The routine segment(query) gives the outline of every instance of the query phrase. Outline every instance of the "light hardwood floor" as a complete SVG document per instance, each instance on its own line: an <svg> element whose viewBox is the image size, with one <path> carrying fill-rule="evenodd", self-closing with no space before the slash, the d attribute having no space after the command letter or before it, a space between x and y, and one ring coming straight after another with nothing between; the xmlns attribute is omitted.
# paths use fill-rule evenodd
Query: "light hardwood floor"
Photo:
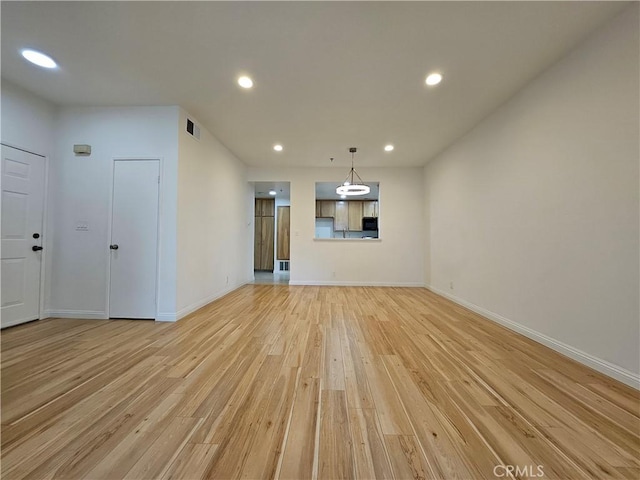
<svg viewBox="0 0 640 480"><path fill-rule="evenodd" d="M640 478L639 393L421 288L291 287L279 285L247 285L175 324L161 324L145 321L111 321L50 319L2 331L2 478L164 479L231 478L331 479L348 478L504 478L507 466L519 467L520 477L542 473L545 478Z"/></svg>

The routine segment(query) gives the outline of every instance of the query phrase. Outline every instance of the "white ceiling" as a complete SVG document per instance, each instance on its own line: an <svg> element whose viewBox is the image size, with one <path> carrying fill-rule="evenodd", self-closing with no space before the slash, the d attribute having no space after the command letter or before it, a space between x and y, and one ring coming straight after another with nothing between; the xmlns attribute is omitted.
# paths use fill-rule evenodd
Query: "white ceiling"
<svg viewBox="0 0 640 480"><path fill-rule="evenodd" d="M193 115L245 163L256 166L330 166L329 157L335 157L334 166L349 165L348 146L358 146L357 166L419 166L447 147L607 20L627 6L628 2L596 2L65 2L2 2L2 76L59 105L180 105ZM23 47L39 48L54 57L62 67L57 71L45 71L24 62L18 52ZM446 76L442 84L432 89L423 85L426 74L436 69ZM242 72L250 75L256 84L252 90L239 89L235 81ZM391 154L381 150L388 141L397 147ZM271 147L279 141L285 150L277 154Z"/></svg>

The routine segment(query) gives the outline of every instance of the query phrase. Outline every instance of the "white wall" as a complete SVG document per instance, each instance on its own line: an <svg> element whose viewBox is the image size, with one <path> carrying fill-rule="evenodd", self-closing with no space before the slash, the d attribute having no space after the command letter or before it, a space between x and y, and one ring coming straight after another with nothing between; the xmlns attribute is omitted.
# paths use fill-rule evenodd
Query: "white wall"
<svg viewBox="0 0 640 480"><path fill-rule="evenodd" d="M185 112L175 107L63 108L56 113L54 106L10 84L2 83L2 141L51 156L47 244L48 262L45 298L45 315L52 316L106 318L108 307L107 289L109 260L108 237L113 158L160 158L162 162L158 319L172 321L250 280L252 273L251 247L252 237L252 193L246 178L246 167L203 128L199 142L184 133ZM93 153L88 157L76 157L71 150L76 143L91 144ZM78 221L88 222L89 232L76 232L75 227Z"/></svg>
<svg viewBox="0 0 640 480"><path fill-rule="evenodd" d="M248 181L291 181L291 241L290 284L381 285L422 286L424 282L424 205L422 168L359 168L358 172L364 180L380 181L380 241L366 241L315 240L315 183L319 181L342 181L348 168L249 168Z"/></svg>
<svg viewBox="0 0 640 480"><path fill-rule="evenodd" d="M55 207L50 219L55 227L52 251L53 260L50 298L47 307L50 316L76 316L102 318L107 314L107 277L110 253L108 232L114 158L161 158L161 184L158 319L175 319L176 305L176 247L178 134L177 130L178 107L123 107L119 108L62 108L57 118L56 147L52 169L49 202ZM88 157L74 156L72 149L74 144L91 144L93 153ZM89 225L89 232L76 232L75 227L78 221L86 221Z"/></svg>
<svg viewBox="0 0 640 480"><path fill-rule="evenodd" d="M252 264L251 250L253 231L252 221L253 193L246 179L246 167L201 125L201 139L196 140L185 132L186 113L180 110L178 194L178 276L177 301L178 319L252 279Z"/></svg>
<svg viewBox="0 0 640 480"><path fill-rule="evenodd" d="M430 232L427 277L433 290L442 292L580 360L636 386L640 370L639 253L639 63L638 4L633 5L593 37L531 83L495 113L425 167L426 206Z"/></svg>
<svg viewBox="0 0 640 480"><path fill-rule="evenodd" d="M51 156L54 142L54 130L55 106L47 101L38 97L7 81L2 78L1 89L1 122L0 127L2 143L27 150L45 156Z"/></svg>

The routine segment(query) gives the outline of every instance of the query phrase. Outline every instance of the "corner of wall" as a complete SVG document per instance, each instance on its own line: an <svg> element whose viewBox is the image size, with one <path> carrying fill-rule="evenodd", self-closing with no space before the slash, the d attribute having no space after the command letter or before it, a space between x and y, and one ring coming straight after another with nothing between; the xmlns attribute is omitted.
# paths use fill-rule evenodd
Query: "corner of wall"
<svg viewBox="0 0 640 480"><path fill-rule="evenodd" d="M424 204L424 234L423 238L424 252L424 282L425 286L430 285L431 281L431 228L430 205L430 197L427 163L423 168L423 182Z"/></svg>
<svg viewBox="0 0 640 480"><path fill-rule="evenodd" d="M178 243L176 317L180 318L219 297L222 292L230 291L232 285L240 285L247 276L247 266L249 262L249 253L246 220L249 207L246 165L230 151L192 115L180 107L179 113L178 146L177 245ZM191 119L200 128L200 138L194 137L185 132L187 118Z"/></svg>

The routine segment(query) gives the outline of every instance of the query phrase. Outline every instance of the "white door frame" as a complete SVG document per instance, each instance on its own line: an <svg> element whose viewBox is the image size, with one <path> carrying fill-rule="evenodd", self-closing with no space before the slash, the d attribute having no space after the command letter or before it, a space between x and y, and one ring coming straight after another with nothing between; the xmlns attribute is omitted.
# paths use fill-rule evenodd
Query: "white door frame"
<svg viewBox="0 0 640 480"><path fill-rule="evenodd" d="M49 156L33 151L28 148L4 141L0 141L0 145L15 149L44 158L45 172L44 188L43 197L43 213L41 230L43 235L44 245L40 267L39 303L38 304L38 319L48 318L49 315L45 313L45 303L48 291L47 290L48 282L46 282L46 274L48 270L46 266L49 258L48 251L53 247L52 236L52 229L48 219L48 208L49 178ZM0 207L1 205L1 197L0 199Z"/></svg>
<svg viewBox="0 0 640 480"><path fill-rule="evenodd" d="M105 310L107 319L110 318L110 290L111 268L112 255L109 246L111 242L113 215L115 168L117 161L159 161L159 178L158 211L156 255L156 264L155 295L156 299L154 319L156 322L158 317L159 297L160 257L162 243L161 239L162 225L163 175L163 158L159 156L146 156L142 157L136 156L124 156L122 157L113 157L111 163L111 187L109 191L109 215L107 233L107 240L105 246L105 253L108 257L108 265L106 273L106 303Z"/></svg>

